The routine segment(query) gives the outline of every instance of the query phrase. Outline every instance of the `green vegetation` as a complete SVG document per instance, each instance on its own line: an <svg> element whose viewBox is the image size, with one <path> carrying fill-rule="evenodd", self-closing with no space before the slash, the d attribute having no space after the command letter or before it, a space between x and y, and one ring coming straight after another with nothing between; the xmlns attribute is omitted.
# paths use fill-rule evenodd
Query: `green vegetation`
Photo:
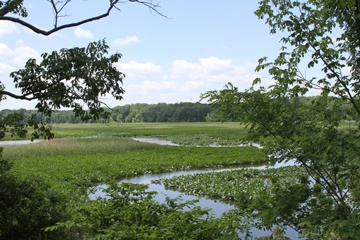
<svg viewBox="0 0 360 240"><path fill-rule="evenodd" d="M160 137L184 135L205 134L210 137L219 137L229 139L237 139L246 136L247 132L243 125L236 123L160 123L162 124L154 123L142 123L134 124L125 123L121 124L68 124L53 125L53 131L56 137L74 137L105 134L116 136L153 136Z"/></svg>
<svg viewBox="0 0 360 240"><path fill-rule="evenodd" d="M283 224L298 230L311 239L359 239L360 225L360 117L360 60L359 56L360 42L360 30L359 26L360 14L360 1L310 0L306 1L290 0L261 0L258 9L255 13L260 19L265 19L270 28L270 33L285 32L281 40L283 45L277 58L270 62L266 57L260 59L256 71L267 69L272 79L272 85L268 87L262 86L260 78L254 80L251 88L243 90L229 83L221 90L209 91L203 95L222 118L240 121L248 125L249 131L246 140L251 141L272 138L265 145L264 151L271 156L270 162L285 162L293 159L303 168L311 179L311 183L303 183L289 184L276 190L274 195L268 194L260 201L245 205L243 210L259 221L256 225L267 227ZM308 93L312 94L317 91L319 95L308 101L303 101L303 96ZM356 120L353 127L344 125L348 119ZM307 72L315 73L314 77L308 77ZM254 197L250 194L245 202Z"/></svg>
<svg viewBox="0 0 360 240"><path fill-rule="evenodd" d="M290 166L273 169L245 169L173 177L169 179L163 179L152 181L155 183L164 184L166 188L179 191L196 196L220 200L235 205L237 209L232 212L240 219L247 219L252 222L253 226L272 230L274 225L297 226L296 230L301 232L301 237L306 237L321 238L321 232L316 232L315 229L305 229L308 231L303 231L302 220L304 218L312 219L308 211L316 214L316 221L320 222L325 220L336 222L339 218L331 213L333 201L331 197L321 193L319 184L315 184L315 188L311 190L312 184L307 173L303 167ZM291 217L295 208L297 217ZM323 210L331 211L326 214L322 213ZM315 196L307 201L309 195ZM326 231L331 231L331 227L323 230Z"/></svg>
<svg viewBox="0 0 360 240"><path fill-rule="evenodd" d="M262 0L255 14L269 25L271 33L288 32L281 40L284 44L278 57L272 62L268 62L266 57L259 59L258 71L268 68L273 84L268 88L254 86L261 83L261 79L255 79L250 89L242 91L230 83L221 91L210 91L203 95L221 118L244 122L250 127L248 133L238 126L228 129L191 125L188 129L184 126L169 125L168 129L158 125L139 125L118 131L114 126L104 131L120 140L105 138L104 143L111 142L108 146L94 147L94 139L70 140L55 151L47 150L41 145L22 150L4 148L4 158L0 162L0 238L55 239L54 230L71 239L145 238L195 238L199 239L218 238L238 238L237 234L249 230L241 227L245 218L250 220L252 226L269 229L279 225L276 231L281 232L281 225L292 227L310 239L358 239L360 230L360 123L360 62L359 58L360 40L360 1L308 0ZM60 107L72 108L82 121L106 119L112 115L102 107L100 97L109 94L120 100L124 91L120 85L124 75L112 65L122 56L118 53L107 57L108 47L104 41L89 43L88 48L73 48L43 54L39 65L31 58L24 68L10 74L22 94L18 95L5 90L5 85L0 84L0 96L3 101L5 96L25 100L38 100L37 110L49 118ZM96 182L142 173L250 162L264 161L266 157L255 148L219 148L215 150L205 147L164 147L134 144L122 137L131 135L165 136L185 145L238 144L238 137L252 142L265 141L265 153L269 154L271 162L285 162L293 159L302 167L291 167L274 170L243 170L230 173L213 174L214 179L209 179L209 175L198 175L193 179L200 186L192 186L186 178L176 184L190 192L236 202L240 208L220 219L202 218L208 212L194 207L188 212L182 211L187 204L168 199L164 205L153 201L153 193L146 193L146 186L128 184L118 185L113 183L107 192L111 199L100 198L91 202L86 195L86 186ZM0 138L10 135L26 136L28 126L33 128L32 138L52 139L54 132L60 137L68 137L103 134L103 129L90 129L96 126L59 127L52 132L44 120L33 115L25 120L24 112L0 116ZM179 111L146 111L148 106L140 106L127 114L125 108L111 120L120 122L163 121L195 121L202 117L189 114L184 105ZM1 17L11 13L28 16L22 1L0 2ZM48 32L22 22L27 27L46 36L63 28L56 27ZM303 101L304 94L318 89L320 96L307 101ZM315 69L316 75L324 74L319 78L306 76L306 69ZM156 5L146 1L130 1L141 3L156 11ZM123 1L111 1L109 12L118 3ZM343 121L356 120L353 127ZM66 154L70 141L74 148ZM61 2L60 12L69 1ZM214 121L214 113L205 118ZM219 188L220 181L229 183ZM13 21L17 18L2 18ZM57 4L53 4L57 13Z"/></svg>
<svg viewBox="0 0 360 240"><path fill-rule="evenodd" d="M227 147L220 148L202 147L182 147L162 146L137 142L127 138L104 138L66 139L52 140L48 141L26 146L5 146L3 159L14 163L13 171L18 173L25 178L32 176L37 176L52 182L55 186L58 182L62 183L66 182L73 185L83 185L88 186L95 183L104 181L115 178L116 179L148 173L172 172L173 171L207 167L218 167L242 164L256 164L266 162L267 158L260 150L254 147L235 148Z"/></svg>
<svg viewBox="0 0 360 240"><path fill-rule="evenodd" d="M159 203L154 200L154 193L146 191L146 187L141 185L119 185L112 182L116 179L148 173L155 173L202 168L212 168L245 164L266 163L268 158L256 147L225 147L215 148L209 147L163 146L134 141L128 136L161 136L165 138L177 138L183 146L190 141L194 143L200 139L207 138L218 144L246 135L246 129L234 123L162 123L160 124L114 124L109 126L98 124L60 124L54 126L54 133L65 137L27 145L14 145L4 146L3 163L12 163L13 167L6 170L7 175L16 177L16 182L23 185L28 182L31 189L44 185L39 191L34 191L35 197L28 198L25 191L21 191L11 199L24 195L24 199L28 199L29 213L40 208L38 204L29 204L35 200L39 205L45 202L53 203L52 211L44 207L44 210L53 221L39 222L39 228L34 227L33 235L39 234L45 239L60 233L62 238L75 239L102 239L121 238L126 235L131 239L158 237L160 233L165 239L183 238L200 239L237 239L239 231L246 235L249 229L234 213L217 219L209 215L209 210L192 206L193 202L184 202L179 199L169 199L164 203ZM100 183L113 183L106 191L111 198L100 198L96 200L90 200L87 195L90 187ZM10 212L19 210L20 206L16 207L10 204L11 200L6 200L6 207ZM9 234L14 234L15 230L23 226L17 221L12 221L14 227L9 229ZM16 215L20 220L25 215ZM37 222L37 214L32 217ZM5 233L0 232L0 240ZM40 228L46 228L46 233Z"/></svg>
<svg viewBox="0 0 360 240"><path fill-rule="evenodd" d="M260 170L256 169L246 169L207 173L203 173L183 176L176 176L169 179L163 179L155 180L154 183L162 183L167 188L180 191L184 193L206 198L219 199L226 202L229 201L235 204L241 204L244 196L251 196L250 201L255 201L258 196L253 193L255 192L259 193L265 191L271 194L275 194L270 190L274 186L268 183L275 183L281 186L286 186L294 184L299 181L298 176L303 175L303 176L307 175L302 168L294 167L283 167L281 168Z"/></svg>
<svg viewBox="0 0 360 240"><path fill-rule="evenodd" d="M128 183L124 183L120 185L113 183L104 191L107 193L108 199L100 198L93 200L84 199L83 201L78 201L72 205L72 211L74 216L71 220L59 223L55 226L48 228L47 231L60 230L70 230L77 233L77 238L84 239L205 239L238 239L239 232L246 232L247 228L241 222L230 216L216 219L209 215L209 210L192 206L197 201L190 201L182 202L178 199L167 198L165 202L160 204L154 200L155 192L146 192L148 186Z"/></svg>
<svg viewBox="0 0 360 240"><path fill-rule="evenodd" d="M109 118L100 117L97 119L92 119L85 121L88 123L143 123L166 122L172 122L176 123L183 122L230 122L234 119L221 119L216 110L214 110L207 104L196 102L198 103L183 102L185 103L165 104L167 103L150 104L140 103L114 107L110 110L105 108L104 110L110 114ZM50 124L68 123L73 124L83 123L80 117L76 117L75 112L71 110L56 110L52 113L50 118L46 118L42 113L38 113L37 110L24 110L26 109L14 110L4 109L0 111L0 115L6 116L23 111L26 119L35 114L36 121L40 122L45 120ZM344 101L341 107L341 113L349 119L355 120L358 117L354 116L350 117L347 113L349 110L349 105ZM309 105L313 100L319 97L301 97L300 102Z"/></svg>
<svg viewBox="0 0 360 240"><path fill-rule="evenodd" d="M62 239L64 236L62 231L55 231L50 233L46 233L42 230L44 227L53 225L60 221L64 221L69 218L64 202L64 195L52 189L50 185L37 178L28 177L24 180L19 180L18 176L9 172L11 166L6 160L0 160L0 239ZM2 151L0 147L0 156Z"/></svg>
<svg viewBox="0 0 360 240"><path fill-rule="evenodd" d="M110 110L106 108L104 110L111 115L110 116L106 115L107 118L101 117L94 119L87 120L88 123L101 123L108 122L129 123L152 122L194 122L217 121L215 111L210 108L207 104L186 102L188 103L182 103L168 104L164 103L152 104L134 104L114 107ZM76 113L72 110L57 110L52 113L50 118L46 118L48 123L56 124L61 123L79 123L83 122L80 117L76 117ZM39 121L45 117L42 113L38 113L37 110L27 110L23 109L17 110L11 110L5 109L0 111L0 114L6 116L15 112L24 111L25 117L26 119L34 115L36 116L36 120Z"/></svg>

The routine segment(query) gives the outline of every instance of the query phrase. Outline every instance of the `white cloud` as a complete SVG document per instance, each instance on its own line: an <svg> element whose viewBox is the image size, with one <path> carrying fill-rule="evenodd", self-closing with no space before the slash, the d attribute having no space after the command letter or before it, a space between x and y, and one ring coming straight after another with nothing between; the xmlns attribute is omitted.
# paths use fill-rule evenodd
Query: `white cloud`
<svg viewBox="0 0 360 240"><path fill-rule="evenodd" d="M132 84L123 86L126 90L124 97L124 101L120 104L136 103L154 103L165 102L169 103L182 102L195 102L199 100L199 91L205 91L203 88L205 83L201 82L193 81L188 81L183 83L179 83L172 81L145 81L138 85ZM119 103L114 103L114 105L119 105Z"/></svg>
<svg viewBox="0 0 360 240"><path fill-rule="evenodd" d="M243 84L249 86L256 77L260 77L254 71L256 65L249 62L245 62L241 65L235 65L231 59L221 59L214 57L204 58L199 59L199 63L190 63L184 60L177 60L173 62L170 75L172 79L178 78L182 75L186 75L189 79L194 80L211 81L209 82L225 84L228 82L231 82L237 84Z"/></svg>
<svg viewBox="0 0 360 240"><path fill-rule="evenodd" d="M8 47L6 47L8 46L2 43L0 43L0 61L13 61L14 57L15 59L15 54L13 50Z"/></svg>
<svg viewBox="0 0 360 240"><path fill-rule="evenodd" d="M133 42L136 43L142 42L142 40L141 40L136 36L128 36L125 38L119 38L114 40L114 44L115 46L124 45L128 44Z"/></svg>
<svg viewBox="0 0 360 240"><path fill-rule="evenodd" d="M113 65L126 75L126 77L135 77L133 76L139 77L143 77L160 73L161 71L161 67L149 62L143 63L138 63L134 61L130 61L129 63L116 63Z"/></svg>
<svg viewBox="0 0 360 240"><path fill-rule="evenodd" d="M9 65L4 63L0 63L0 74L8 74L13 71L15 71L15 68L14 68Z"/></svg>
<svg viewBox="0 0 360 240"><path fill-rule="evenodd" d="M0 21L0 37L1 37L7 34L14 33L20 33L20 31L16 25L16 24L10 21Z"/></svg>
<svg viewBox="0 0 360 240"><path fill-rule="evenodd" d="M143 91L152 92L158 92L166 93L170 91L174 91L179 88L178 87L176 83L174 82L165 81L157 82L144 81L141 86L141 87Z"/></svg>
<svg viewBox="0 0 360 240"><path fill-rule="evenodd" d="M211 57L209 58L204 58L200 59L200 62L203 68L208 72L214 74L219 74L231 71L235 69L237 67L232 64L232 60L228 59L229 60L220 59L215 57Z"/></svg>
<svg viewBox="0 0 360 240"><path fill-rule="evenodd" d="M188 63L187 61L183 60L175 60L173 63L172 69L171 70L173 74L178 75L184 74L195 75L202 74L204 73L204 69L203 68L200 64L196 63Z"/></svg>
<svg viewBox="0 0 360 240"><path fill-rule="evenodd" d="M26 61L30 58L34 58L38 60L40 60L40 53L32 48L29 47L24 44L22 40L18 40L16 44L20 45L13 50L8 47L4 44L0 42L0 61L4 64L13 63L21 65L25 65Z"/></svg>
<svg viewBox="0 0 360 240"><path fill-rule="evenodd" d="M79 38L92 38L94 37L93 33L87 30L84 30L79 27L74 30L74 35Z"/></svg>
<svg viewBox="0 0 360 240"><path fill-rule="evenodd" d="M190 91L201 88L203 88L205 85L203 81L189 81L185 82L185 87Z"/></svg>
<svg viewBox="0 0 360 240"><path fill-rule="evenodd" d="M29 58L34 58L38 60L39 62L40 58L40 53L37 51L27 46L19 46L21 47L16 47L14 51L15 55L15 60L14 58L13 62L20 65L25 65L25 64Z"/></svg>
<svg viewBox="0 0 360 240"><path fill-rule="evenodd" d="M173 81L145 81L138 85L131 85L127 87L138 89L139 93L148 94L155 94L153 93L166 95L169 94L183 94L196 91L205 86L204 82L200 81L187 81L183 83L177 83Z"/></svg>

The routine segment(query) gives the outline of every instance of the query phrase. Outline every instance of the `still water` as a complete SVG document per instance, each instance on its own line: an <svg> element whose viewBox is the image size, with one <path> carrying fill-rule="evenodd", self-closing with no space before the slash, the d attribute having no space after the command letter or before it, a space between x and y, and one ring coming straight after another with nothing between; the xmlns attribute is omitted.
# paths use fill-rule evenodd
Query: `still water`
<svg viewBox="0 0 360 240"><path fill-rule="evenodd" d="M44 140L42 140L37 139L32 141L30 140L12 140L4 141L0 141L0 146L9 145L23 145L28 144L35 143L43 141Z"/></svg>
<svg viewBox="0 0 360 240"><path fill-rule="evenodd" d="M203 208L212 208L211 212L214 217L220 217L223 213L235 208L234 206L217 201L209 199L194 197L196 196L186 195L177 191L166 190L163 185L153 184L150 181L162 178L170 178L175 176L184 175L188 175L192 174L213 172L228 171L244 168L244 166L240 167L242 168L237 167L233 168L217 169L206 169L196 170L182 171L169 173L151 174L147 174L140 176L129 178L122 179L120 182L126 182L142 184L148 184L149 186L148 191L154 191L158 192L155 199L160 202L164 202L167 196L173 198L180 196L182 196L183 201L190 200L199 199L199 202L194 205L196 206L200 206ZM180 146L177 144L175 144L169 141L157 138L141 137L137 137L132 140L150 143L163 145ZM251 166L250 168L264 169L269 167L270 168L276 168L290 165L294 165L294 162L286 162L288 163L283 163L272 166L256 166L258 167ZM271 234L271 231L263 231L256 229L252 229L254 237L259 237L269 235ZM298 239L298 233L292 229L288 229L286 232L287 236L293 239ZM100 196L103 197L106 195L100 190L99 190L94 193L89 195L90 199L94 199ZM100 185L99 188L106 188L106 185Z"/></svg>

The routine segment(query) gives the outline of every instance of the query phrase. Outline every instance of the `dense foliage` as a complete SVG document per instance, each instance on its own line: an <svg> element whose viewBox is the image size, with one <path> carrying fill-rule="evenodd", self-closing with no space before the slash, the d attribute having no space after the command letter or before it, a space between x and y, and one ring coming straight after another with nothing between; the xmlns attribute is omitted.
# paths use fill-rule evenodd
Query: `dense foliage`
<svg viewBox="0 0 360 240"><path fill-rule="evenodd" d="M134 104L114 107L111 110L107 109L103 110L109 114L108 118L100 117L96 119L92 119L84 121L90 123L101 123L108 122L129 123L152 122L195 122L216 121L216 115L214 115L213 111L207 104L197 103L177 103L173 104L160 103L156 104ZM77 117L75 112L71 110L57 110L51 113L51 117L47 119L43 114L39 113L35 110L24 110L26 109L16 110L3 109L0 112L4 117L14 113L19 113L23 110L26 119L30 117L34 114L36 114L36 120L41 122L41 119L46 119L48 123L77 123L84 122L80 117ZM212 118L209 116L213 114Z"/></svg>
<svg viewBox="0 0 360 240"><path fill-rule="evenodd" d="M90 123L112 123L116 122L121 123L136 123L159 122L210 122L233 121L233 119L223 119L217 114L217 110L213 110L208 104L198 103L182 103L168 104L164 103L152 104L141 104L133 104L121 106L117 106L111 109L104 109L111 114L108 119L100 116L98 119L91 119L84 122ZM2 122L19 122L13 119L23 112L25 119L31 119L31 117L38 122L45 121L50 124L69 123L79 123L83 122L80 117L76 117L75 111L69 110L56 110L52 113L50 118L48 118L41 113L38 113L37 110L28 110L22 109L18 110L2 109L0 113L3 118ZM357 116L350 116L346 113L350 110L348 103L343 102L339 110L340 112L345 118L354 120L358 118ZM319 97L302 97L296 100L308 105ZM337 101L335 99L329 103L330 107ZM23 127L18 130L24 131ZM19 133L13 135L20 135L20 131ZM23 121L22 123L28 122L27 121ZM16 126L14 126L15 131Z"/></svg>
<svg viewBox="0 0 360 240"><path fill-rule="evenodd" d="M285 198L277 204L286 204L287 218L281 218L281 212L273 212L274 220L269 222L261 221L264 226L274 225L280 223L294 227L311 237L320 239L327 238L355 239L359 237L360 215L359 211L360 197L360 161L359 157L360 147L359 120L354 128L339 129L339 124L349 117L359 119L360 111L360 79L359 74L360 64L359 55L360 43L359 18L360 1L311 0L307 1L285 0L262 0L256 14L261 19L265 18L273 33L280 31L290 33L281 39L284 44L278 57L271 63L265 58L260 59L257 70L268 69L274 83L268 88L255 86L261 83L261 79L256 79L252 87L245 91L241 91L230 83L222 91L210 91L203 95L224 118L231 118L244 122L250 127L247 140L255 141L262 137L270 137L274 140L265 145L265 150L273 162L285 162L293 159L306 170L311 179L307 192L300 198ZM312 100L308 105L298 101L300 96L317 89L321 96ZM308 68L318 75L322 73L322 77L307 78L299 69ZM258 202L255 207L251 204L246 206L256 211L262 211L267 202ZM281 194L297 193L290 184ZM278 194L268 198L268 202L274 202L282 195ZM348 107L345 115L342 107L345 101ZM299 215L299 206L307 205ZM295 219L293 223L287 219Z"/></svg>
<svg viewBox="0 0 360 240"><path fill-rule="evenodd" d="M20 180L16 174L10 172L11 166L8 161L0 160L0 239L58 239L64 237L61 231L56 231L49 233L44 233L43 228L47 226L51 226L60 221L68 220L68 215L65 210L64 195L53 190L50 185L41 180L37 177L29 177L25 180ZM0 148L0 155L1 157L2 148Z"/></svg>
<svg viewBox="0 0 360 240"><path fill-rule="evenodd" d="M72 209L74 216L71 220L59 223L55 226L46 229L49 230L70 229L79 233L77 237L89 239L180 239L238 239L239 231L246 232L246 226L242 226L241 221L235 221L230 217L216 219L209 214L209 209L203 209L192 206L195 201L180 202L181 199L172 199L167 197L164 203L158 203L154 198L156 192L149 192L145 190L149 187L145 185L126 183L119 184L113 183L105 190L106 198L99 197L95 200L90 200L86 199L73 204Z"/></svg>

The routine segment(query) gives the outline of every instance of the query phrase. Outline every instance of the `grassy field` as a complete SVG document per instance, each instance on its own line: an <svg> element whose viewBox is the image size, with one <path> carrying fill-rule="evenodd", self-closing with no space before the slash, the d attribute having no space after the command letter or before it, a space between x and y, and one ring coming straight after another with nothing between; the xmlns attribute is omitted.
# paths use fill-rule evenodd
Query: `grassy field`
<svg viewBox="0 0 360 240"><path fill-rule="evenodd" d="M171 139L183 145L205 145L209 144L230 145L238 144L240 139L247 133L244 127L234 123L158 123L156 124L116 124L111 125L95 124L78 124L74 125L66 124L53 125L55 139L34 144L17 146L4 146L3 159L8 160L14 164L13 171L19 174L22 178L35 177L44 179L56 188L70 188L82 186L89 186L99 182L106 182L110 180L149 173L170 172L174 171L210 167L214 168L233 165L265 163L268 158L258 149L254 147L196 147L182 146L178 147L170 146L162 146L134 141L128 136L157 136Z"/></svg>
<svg viewBox="0 0 360 240"><path fill-rule="evenodd" d="M144 174L204 168L217 168L236 165L241 166L268 162L268 158L260 149L251 146L243 147L238 146L248 130L237 123L157 123L153 124L65 124L53 125L55 139L27 145L14 145L4 146L3 157L15 166L10 171L29 182L46 182L46 201L58 195L66 216L66 221L57 226L60 232L74 233L74 239L78 239L78 235L87 232L90 236L92 230L107 231L118 234L117 224L133 216L137 217L128 221L130 227L136 226L139 222L138 215L157 216L161 213L166 224L155 228L163 230L164 226L178 226L179 220L186 216L192 219L203 220L204 212L195 207L190 211L182 211L186 203L173 203L178 200L167 200L166 207L154 201L151 193L145 193L146 185L115 185L113 180ZM175 177L165 180L156 180L169 188L193 195L234 203L236 207L235 211L231 211L216 220L212 219L199 225L216 227L222 233L236 222L234 233L238 234L241 228L250 223L242 220L255 212L259 212L259 219L265 216L272 220L273 206L279 206L274 211L286 209L287 205L278 204L278 194L280 200L296 196L301 197L307 193L308 175L299 167L293 166L276 169L255 170L247 169ZM88 198L89 186L95 186L100 183L110 183L109 191L111 198L92 200ZM181 146L164 146L134 141L131 136L147 136L163 138L177 143ZM345 122L338 127L345 131L353 127L353 122ZM253 203L259 204L265 211L254 211ZM190 221L184 229L197 226ZM169 208L173 208L174 215L169 215ZM120 220L112 223L114 215ZM156 218L152 223L159 223ZM138 201L139 196L144 200ZM148 219L143 220L148 224ZM139 231L143 231L142 225ZM126 229L125 234L130 233Z"/></svg>
<svg viewBox="0 0 360 240"><path fill-rule="evenodd" d="M237 123L121 123L119 124L62 124L52 125L56 137L72 137L89 135L108 134L116 136L172 136L188 134L206 134L210 137L220 137L230 139L238 138L246 135L247 132L241 124Z"/></svg>

